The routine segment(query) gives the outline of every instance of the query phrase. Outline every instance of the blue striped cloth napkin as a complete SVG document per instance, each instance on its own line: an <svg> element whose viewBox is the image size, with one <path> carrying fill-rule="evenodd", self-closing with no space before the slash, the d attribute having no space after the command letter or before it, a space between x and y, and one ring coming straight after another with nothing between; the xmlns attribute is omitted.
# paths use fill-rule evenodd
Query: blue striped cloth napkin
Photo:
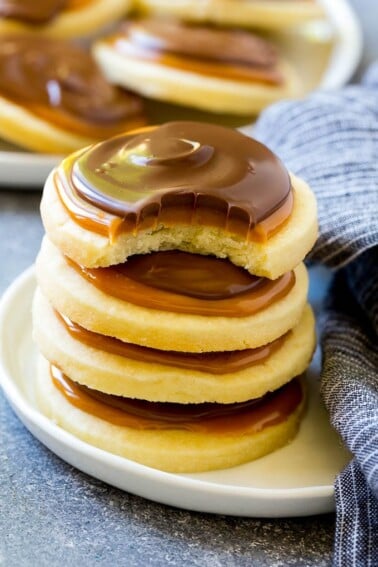
<svg viewBox="0 0 378 567"><path fill-rule="evenodd" d="M336 522L334 565L339 567L358 566L378 566L378 359L377 344L378 322L378 63L367 72L361 85L349 86L338 92L317 92L301 102L281 102L267 109L258 121L252 133L279 155L289 169L306 180L317 195L319 211L320 237L309 259L334 268L335 275L324 311L321 340L323 357L321 386L324 400L330 415L331 422L340 434L354 458L335 480Z"/></svg>

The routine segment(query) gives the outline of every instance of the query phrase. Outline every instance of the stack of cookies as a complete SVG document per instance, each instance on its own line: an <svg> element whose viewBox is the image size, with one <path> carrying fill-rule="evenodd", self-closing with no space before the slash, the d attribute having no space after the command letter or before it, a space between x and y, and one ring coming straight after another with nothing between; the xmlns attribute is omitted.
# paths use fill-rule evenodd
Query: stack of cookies
<svg viewBox="0 0 378 567"><path fill-rule="evenodd" d="M301 377L311 359L315 344L313 315L307 303L308 277L302 261L317 237L316 206L313 194L304 182L288 174L279 159L266 147L236 131L205 123L174 122L121 135L68 156L47 180L42 201L42 216L47 233L37 261L38 288L34 300L34 336L41 354L36 385L37 400L42 411L67 431L95 446L158 469L177 472L194 472L235 466L271 452L291 440L298 428L305 403L304 383Z"/></svg>

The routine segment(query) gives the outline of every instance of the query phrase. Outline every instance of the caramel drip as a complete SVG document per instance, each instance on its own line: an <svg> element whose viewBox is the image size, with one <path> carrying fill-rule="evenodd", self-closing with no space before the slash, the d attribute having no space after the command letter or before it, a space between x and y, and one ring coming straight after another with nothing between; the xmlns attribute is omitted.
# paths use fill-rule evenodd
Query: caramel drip
<svg viewBox="0 0 378 567"><path fill-rule="evenodd" d="M144 60L152 59L159 64L200 74L237 80L278 84L283 83L283 77L277 66L277 54L274 45L251 33L239 30L228 30L212 28L208 26L196 26L173 21L157 20L141 20L124 23L118 32L109 37L104 41L126 56Z"/></svg>
<svg viewBox="0 0 378 567"><path fill-rule="evenodd" d="M166 402L151 402L106 394L88 388L75 383L66 376L55 366L51 366L51 375L54 385L64 396L69 403L81 410L103 420L118 426L128 427L139 430L183 430L197 432L229 434L227 433L247 434L256 433L266 428L283 422L297 409L303 398L302 386L299 379L295 379L281 388L258 399L245 402L228 404L209 403L193 404L178 404Z"/></svg>
<svg viewBox="0 0 378 567"><path fill-rule="evenodd" d="M144 123L140 98L107 83L90 54L79 46L60 40L37 37L8 36L0 39L0 95L26 108L34 114L59 125L68 130L96 138L108 137Z"/></svg>
<svg viewBox="0 0 378 567"><path fill-rule="evenodd" d="M61 202L75 221L83 227L114 239L122 232L134 233L143 229L156 228L160 222L164 226L187 225L213 226L246 239L264 240L277 231L287 219L292 211L293 199L289 175L277 157L260 143L233 130L214 125L192 122L173 122L157 127L150 127L114 138L66 158L56 173L54 179Z"/></svg>
<svg viewBox="0 0 378 567"><path fill-rule="evenodd" d="M179 313L210 316L246 317L266 308L288 294L295 284L295 272L288 272L276 280L270 280L253 276L245 271L244 277L249 284L241 283L232 279L240 270L227 261L208 256L202 256L175 251L169 253L171 261L166 264L163 284L159 276L159 270L154 271L154 262L165 253L147 254L139 264L140 270L138 274L138 257L134 265L131 260L131 277L128 273L129 262L105 268L96 268L90 269L75 263L66 256L66 261L84 278L105 294L147 308ZM225 263L229 264L229 270L224 270ZM160 288L169 282L165 289ZM186 285L182 286L186 278Z"/></svg>
<svg viewBox="0 0 378 567"><path fill-rule="evenodd" d="M88 346L108 353L138 361L210 373L215 375L219 375L237 372L254 365L260 364L266 360L282 346L290 332L270 343L259 348L237 351L205 353L194 354L171 351L164 351L123 342L115 338L102 335L85 329L61 314L55 312L57 316L69 334L75 339Z"/></svg>

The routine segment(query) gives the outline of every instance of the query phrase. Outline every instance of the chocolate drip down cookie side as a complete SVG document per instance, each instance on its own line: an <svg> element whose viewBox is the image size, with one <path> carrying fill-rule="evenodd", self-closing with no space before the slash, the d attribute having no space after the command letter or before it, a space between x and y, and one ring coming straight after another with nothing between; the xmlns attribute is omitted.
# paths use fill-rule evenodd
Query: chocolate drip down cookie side
<svg viewBox="0 0 378 567"><path fill-rule="evenodd" d="M41 354L35 389L40 409L67 431L96 446L155 468L175 472L192 472L231 467L267 454L290 441L296 433L305 408L304 374L315 347L314 317L307 303L308 276L302 261L316 239L316 203L308 186L288 174L280 160L261 144L233 130L203 123L176 122L131 132L87 148L66 158L47 180L41 207L46 234L37 262L38 287L33 306L34 336Z"/></svg>

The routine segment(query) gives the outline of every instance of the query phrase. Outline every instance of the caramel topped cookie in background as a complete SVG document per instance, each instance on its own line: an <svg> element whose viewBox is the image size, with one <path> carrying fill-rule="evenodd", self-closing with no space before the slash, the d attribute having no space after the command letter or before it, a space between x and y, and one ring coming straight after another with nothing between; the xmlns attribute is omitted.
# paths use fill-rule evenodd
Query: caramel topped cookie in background
<svg viewBox="0 0 378 567"><path fill-rule="evenodd" d="M111 82L123 86L151 98L183 105L212 112L242 115L252 115L276 100L298 95L300 91L300 83L293 68L280 55L272 43L246 31L219 29L173 21L153 20L149 19L124 22L115 33L96 42L93 48L94 56Z"/></svg>
<svg viewBox="0 0 378 567"><path fill-rule="evenodd" d="M0 35L13 33L26 34L46 35L56 38L68 38L84 36L118 20L127 13L131 5L131 0L0 0Z"/></svg>
<svg viewBox="0 0 378 567"><path fill-rule="evenodd" d="M39 290L34 300L34 336L40 350L47 359L55 362L66 374L79 383L108 394L149 400L182 403L200 403L206 401L229 403L257 398L280 387L305 370L312 355L314 347L314 319L310 307L306 306L298 323L289 331L262 346L248 349L195 353L173 350L166 351L138 345L91 331L59 313ZM176 326L171 326L175 321L173 316L170 329L172 348L177 348L176 331L182 320L178 319ZM198 337L206 338L211 330L204 334L203 329L197 328ZM239 332L236 321L234 332ZM223 346L228 344L223 336ZM146 315L151 318L151 311Z"/></svg>
<svg viewBox="0 0 378 567"><path fill-rule="evenodd" d="M255 28L267 30L280 30L312 20L324 17L323 9L317 0L181 0L177 2L173 0L137 0L137 7L142 14L176 17L185 21L214 23L226 26L234 26Z"/></svg>
<svg viewBox="0 0 378 567"><path fill-rule="evenodd" d="M145 123L142 103L138 96L129 93L108 83L89 53L81 47L64 41L47 38L16 36L8 36L0 39L0 135L5 139L32 150L50 153L66 153L124 131L140 126Z"/></svg>

